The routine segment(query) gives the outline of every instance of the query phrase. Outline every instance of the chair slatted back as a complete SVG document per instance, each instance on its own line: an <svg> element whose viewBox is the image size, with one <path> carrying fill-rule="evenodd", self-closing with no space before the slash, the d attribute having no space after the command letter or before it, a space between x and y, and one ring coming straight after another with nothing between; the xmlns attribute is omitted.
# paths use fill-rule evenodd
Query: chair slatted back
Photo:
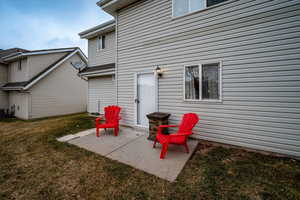
<svg viewBox="0 0 300 200"><path fill-rule="evenodd" d="M120 118L119 114L120 114L121 109L120 107L115 105L110 105L112 106L108 106L104 108L105 112L105 117L106 123L114 123L118 122Z"/></svg>
<svg viewBox="0 0 300 200"><path fill-rule="evenodd" d="M178 132L181 133L187 133L192 134L192 130L197 123L198 123L199 119L198 115L194 113L186 113L185 115L184 113L180 126L179 124L179 128Z"/></svg>

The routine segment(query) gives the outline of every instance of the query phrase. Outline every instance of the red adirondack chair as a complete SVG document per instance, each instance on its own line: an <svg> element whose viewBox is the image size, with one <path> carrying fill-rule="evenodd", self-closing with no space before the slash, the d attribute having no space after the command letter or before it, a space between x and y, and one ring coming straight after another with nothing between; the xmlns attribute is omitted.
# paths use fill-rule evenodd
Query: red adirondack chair
<svg viewBox="0 0 300 200"><path fill-rule="evenodd" d="M162 160L164 158L167 152L168 146L170 144L174 144L183 145L188 153L189 153L189 149L187 144L187 140L188 136L192 134L192 130L197 123L198 123L199 119L198 115L194 113L188 113L183 115L183 117L177 133L175 133L167 135L162 134L162 128L173 127L177 127L177 125L160 125L158 128L157 135L153 145L154 149L157 141L162 144L162 148L161 152L160 157Z"/></svg>
<svg viewBox="0 0 300 200"><path fill-rule="evenodd" d="M104 129L109 128L114 128L114 135L117 136L119 131L119 121L121 118L119 114L120 114L121 108L118 106L112 105L104 108L105 112L105 123L102 124L100 123L101 117L97 118L96 121L96 136L99 137L99 129L104 128Z"/></svg>

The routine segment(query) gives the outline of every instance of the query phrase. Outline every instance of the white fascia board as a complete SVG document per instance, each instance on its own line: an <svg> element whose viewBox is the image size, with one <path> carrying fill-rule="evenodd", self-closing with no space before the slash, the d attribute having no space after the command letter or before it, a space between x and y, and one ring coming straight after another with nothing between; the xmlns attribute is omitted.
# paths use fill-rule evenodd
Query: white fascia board
<svg viewBox="0 0 300 200"><path fill-rule="evenodd" d="M96 36L96 35L100 35L105 33L112 32L115 30L115 23L108 25L99 29L89 32L85 34L80 35L80 38L85 39L89 39Z"/></svg>
<svg viewBox="0 0 300 200"><path fill-rule="evenodd" d="M109 72L105 73L98 74L94 74L82 75L81 73L81 76L88 77L97 77L109 75L113 75L116 73L114 72Z"/></svg>
<svg viewBox="0 0 300 200"><path fill-rule="evenodd" d="M106 12L112 15L116 15L115 14L117 11L118 10L131 4L132 3L136 2L138 0L112 0L108 1L105 1L101 2L101 1L96 4L100 7Z"/></svg>
<svg viewBox="0 0 300 200"><path fill-rule="evenodd" d="M3 87L1 88L0 89L1 89L5 91L12 90L23 90L23 87Z"/></svg>
<svg viewBox="0 0 300 200"><path fill-rule="evenodd" d="M84 76L91 75L99 74L98 75L109 73L115 73L115 70L102 70L100 71L95 71L91 72L81 73L80 74Z"/></svg>
<svg viewBox="0 0 300 200"><path fill-rule="evenodd" d="M66 52L70 52L75 50L75 48L71 48L69 49L53 50L48 51L44 51L32 52L23 53L21 54L25 56L32 55L39 55L44 54L57 53Z"/></svg>
<svg viewBox="0 0 300 200"><path fill-rule="evenodd" d="M74 55L80 51L78 48L77 50L76 50L68 55L68 56L59 62L51 68L45 72L37 78L30 83L24 87L24 90L27 90L40 80L44 78L46 76L51 72L54 70L67 60Z"/></svg>
<svg viewBox="0 0 300 200"><path fill-rule="evenodd" d="M4 56L3 60L5 61L9 61L20 57L34 55L40 55L54 53L69 52L76 50L73 48L69 48L71 49L54 50L46 51L29 52L27 52L21 53L11 57L10 56L6 56L9 58L5 58Z"/></svg>
<svg viewBox="0 0 300 200"><path fill-rule="evenodd" d="M78 49L77 50L78 55L82 58L85 63L88 64L88 59L84 53L82 52L80 48Z"/></svg>

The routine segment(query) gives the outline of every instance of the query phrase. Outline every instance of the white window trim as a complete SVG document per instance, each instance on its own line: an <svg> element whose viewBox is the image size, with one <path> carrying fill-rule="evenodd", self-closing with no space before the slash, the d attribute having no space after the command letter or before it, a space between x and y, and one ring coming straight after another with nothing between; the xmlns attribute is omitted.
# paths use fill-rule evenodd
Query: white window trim
<svg viewBox="0 0 300 200"><path fill-rule="evenodd" d="M102 47L103 41L102 43L103 35L100 36L98 36L97 39L97 52L104 50L103 45Z"/></svg>
<svg viewBox="0 0 300 200"><path fill-rule="evenodd" d="M172 0L172 20L176 20L175 19L191 15L196 13L201 12L217 7L222 6L226 4L232 3L233 2L238 0L230 0L223 2L207 7L207 1L205 1L205 8L197 10L190 12L187 13L179 16L175 16L174 13L174 0Z"/></svg>
<svg viewBox="0 0 300 200"><path fill-rule="evenodd" d="M212 61L208 62L204 62L199 64L196 64L184 65L183 72L183 101L188 102L221 102L223 101L222 88L222 74L223 68L222 61ZM219 99L203 99L202 96L202 66L208 64L215 64L213 63L218 63L219 65ZM198 66L199 68L199 99L186 99L185 96L185 83L186 79L185 77L186 67L190 67L193 66Z"/></svg>
<svg viewBox="0 0 300 200"><path fill-rule="evenodd" d="M192 13L203 10L207 9L207 0L204 1L204 8L193 11L191 11L191 0L188 0L188 13L178 16L173 15L175 14L174 9L175 11L174 6L174 0L172 0L172 17L175 18L184 16L189 14Z"/></svg>

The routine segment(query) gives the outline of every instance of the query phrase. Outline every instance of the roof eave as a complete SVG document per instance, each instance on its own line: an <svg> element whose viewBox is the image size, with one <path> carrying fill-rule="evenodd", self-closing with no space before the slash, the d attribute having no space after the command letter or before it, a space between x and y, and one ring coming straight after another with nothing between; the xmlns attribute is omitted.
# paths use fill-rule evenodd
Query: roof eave
<svg viewBox="0 0 300 200"><path fill-rule="evenodd" d="M115 73L115 71L109 71L107 72L95 72L91 73L93 72L87 73L80 73L80 76L87 77L96 77L103 76L114 75Z"/></svg>
<svg viewBox="0 0 300 200"><path fill-rule="evenodd" d="M103 9L106 12L114 16L118 10L135 2L139 0L101 0L97 2L97 5Z"/></svg>
<svg viewBox="0 0 300 200"><path fill-rule="evenodd" d="M14 61L14 60L25 57L33 55L38 55L54 53L67 52L71 52L75 50L77 48L71 48L67 49L63 49L44 51L40 51L34 52L36 51L28 52L20 53L11 55L4 57L3 56L3 61L7 63L8 62Z"/></svg>
<svg viewBox="0 0 300 200"><path fill-rule="evenodd" d="M2 90L7 91L17 91L24 90L24 87L1 87Z"/></svg>
<svg viewBox="0 0 300 200"><path fill-rule="evenodd" d="M86 31L79 33L80 38L83 39L89 39L97 36L98 35L99 35L115 31L115 23L113 23L95 30L93 30L89 32L84 32Z"/></svg>

